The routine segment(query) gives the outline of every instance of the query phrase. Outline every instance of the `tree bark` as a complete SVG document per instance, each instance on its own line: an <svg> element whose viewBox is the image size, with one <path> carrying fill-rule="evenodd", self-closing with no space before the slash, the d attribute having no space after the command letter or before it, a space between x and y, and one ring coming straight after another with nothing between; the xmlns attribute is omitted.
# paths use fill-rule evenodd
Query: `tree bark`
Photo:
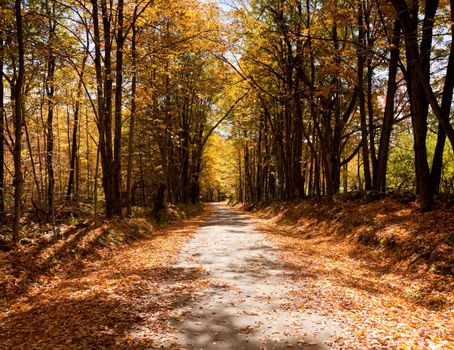
<svg viewBox="0 0 454 350"><path fill-rule="evenodd" d="M365 90L364 79L364 71L365 57L364 53L365 47L365 37L363 17L363 5L362 0L358 0L357 8L358 40L358 52L357 65L358 75L357 79L359 99L360 119L362 142L362 148L363 164L365 184L365 190L371 190L372 186L369 157L368 136L368 130L366 116L366 103L364 91Z"/></svg>
<svg viewBox="0 0 454 350"><path fill-rule="evenodd" d="M73 127L71 148L70 157L70 170L69 175L67 192L66 192L65 200L70 202L74 183L74 180L76 161L78 154L78 131L79 125L80 103L80 99L82 95L82 82L85 70L87 55L84 55L82 62L82 66L77 88L76 99L74 113ZM87 179L89 178L87 173Z"/></svg>
<svg viewBox="0 0 454 350"><path fill-rule="evenodd" d="M127 216L131 218L132 212L132 190L131 186L132 178L132 168L134 149L134 134L136 111L136 96L137 74L137 52L136 47L137 33L137 29L134 22L132 28L132 37L131 41L132 58L132 71L131 94L131 110L129 130L128 151L127 174L126 192L127 194Z"/></svg>
<svg viewBox="0 0 454 350"><path fill-rule="evenodd" d="M14 163L14 178L13 182L14 186L14 206L13 227L12 237L13 241L17 241L19 237L21 210L21 204L23 184L22 169L21 163L22 141L23 107L23 87L25 74L24 55L25 57L23 35L21 0L15 0L15 9L16 31L18 50L18 62L17 77L15 81L13 90L14 108L14 124L15 128L14 137L13 159Z"/></svg>
<svg viewBox="0 0 454 350"><path fill-rule="evenodd" d="M376 179L374 179L374 186L375 190L385 192L386 190L386 178L390 139L394 117L394 101L397 88L397 84L396 79L399 60L400 34L400 25L397 19L394 23L393 36L391 39L392 48L391 50L388 71L387 92L384 112L378 152L377 167Z"/></svg>
<svg viewBox="0 0 454 350"><path fill-rule="evenodd" d="M112 143L112 94L113 90L112 83L112 61L111 56L112 52L111 31L111 21L110 12L107 6L106 0L100 0L103 28L103 47L104 57L101 53L101 41L99 21L99 10L97 0L91 0L95 50L95 58L94 56L97 86L97 123L99 134L99 145L102 173L102 181L105 198L106 217L111 218L119 215L120 204L116 200L114 182L113 150Z"/></svg>
<svg viewBox="0 0 454 350"><path fill-rule="evenodd" d="M448 61L442 95L441 110L443 118L449 120L453 95L454 83L454 0L450 0L451 14L451 35L452 39L450 47L450 51ZM446 138L446 132L440 123L438 129L437 142L432 162L431 175L432 189L435 194L439 193L440 187L443 164L443 155Z"/></svg>
<svg viewBox="0 0 454 350"><path fill-rule="evenodd" d="M113 190L114 199L113 208L115 215L122 217L122 204L121 181L121 152L122 142L121 138L122 120L122 95L123 73L123 48L124 44L123 21L124 17L123 10L123 0L118 0L117 17L117 31L116 68L115 76L116 80L115 85L115 119L114 142L113 167Z"/></svg>
<svg viewBox="0 0 454 350"><path fill-rule="evenodd" d="M430 210L433 203L433 193L431 183L431 179L427 156L426 138L427 134L427 119L429 103L429 97L424 89L424 85L430 85L430 52L432 44L432 30L436 11L438 4L438 0L427 0L425 6L425 12L420 50L418 50L417 34L418 28L418 14L419 10L417 0L412 5L411 12L407 13L408 17L399 17L402 26L406 43L407 59L407 82L409 90L413 129L415 158L415 166L417 186L417 191L421 205L422 210Z"/></svg>
<svg viewBox="0 0 454 350"><path fill-rule="evenodd" d="M47 78L46 85L47 109L47 133L46 156L46 160L48 176L47 203L48 216L50 219L52 225L54 236L56 235L55 226L54 192L55 182L53 163L53 151L54 145L53 126L54 104L53 99L55 90L54 85L55 61L55 57L51 54L48 60Z"/></svg>
<svg viewBox="0 0 454 350"><path fill-rule="evenodd" d="M48 34L48 45L49 55L47 61L47 71L45 88L46 90L47 114L47 133L46 156L46 160L48 176L47 201L48 218L49 218L52 225L52 230L55 239L57 235L57 231L55 229L55 217L54 198L55 194L54 190L55 186L55 180L53 164L54 137L53 132L54 101L55 85L55 79L56 59L52 47L55 34L55 28L56 24L52 18L54 14L53 8L49 8L49 3L46 3L49 29Z"/></svg>
<svg viewBox="0 0 454 350"><path fill-rule="evenodd" d="M4 90L3 77L4 57L4 53L3 49L4 47L3 35L3 31L0 31L0 221L5 214L5 204L4 171L4 144L5 140L4 133L4 123L5 119L4 104Z"/></svg>

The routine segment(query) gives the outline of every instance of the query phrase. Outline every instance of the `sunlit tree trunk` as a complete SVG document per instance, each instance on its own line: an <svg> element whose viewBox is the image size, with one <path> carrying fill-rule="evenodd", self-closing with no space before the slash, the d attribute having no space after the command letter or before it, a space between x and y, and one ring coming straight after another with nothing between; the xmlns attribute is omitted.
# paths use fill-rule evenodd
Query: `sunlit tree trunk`
<svg viewBox="0 0 454 350"><path fill-rule="evenodd" d="M4 144L5 140L4 135L4 123L5 119L4 102L4 90L3 77L4 55L4 50L3 31L0 31L0 219L2 219L5 213L5 188L4 175Z"/></svg>
<svg viewBox="0 0 454 350"><path fill-rule="evenodd" d="M55 194L54 190L55 186L55 180L53 164L54 139L53 128L54 104L56 59L52 47L54 43L56 23L54 21L54 8L49 8L49 3L46 3L46 11L48 18L49 31L48 32L48 46L49 53L47 61L47 71L45 88L46 90L47 114L47 133L46 156L46 160L48 176L47 203L48 216L52 225L54 237L56 237L57 232L55 229L55 215L54 198Z"/></svg>

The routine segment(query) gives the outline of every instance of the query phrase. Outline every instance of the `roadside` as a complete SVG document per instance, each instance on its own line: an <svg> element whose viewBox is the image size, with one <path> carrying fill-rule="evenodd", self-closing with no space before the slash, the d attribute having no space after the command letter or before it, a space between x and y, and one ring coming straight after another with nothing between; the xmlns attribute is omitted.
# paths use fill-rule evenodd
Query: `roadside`
<svg viewBox="0 0 454 350"><path fill-rule="evenodd" d="M161 332L167 327L167 314L175 307L190 301L196 289L204 284L202 270L173 268L171 262L181 247L194 233L210 214L210 207L205 207L204 212L159 228L144 219L131 219L108 223L92 229L88 227L54 244L38 245L26 255L23 251L2 253L0 311L0 349L142 349L147 347L156 333ZM26 275L28 269L33 272Z"/></svg>
<svg viewBox="0 0 454 350"><path fill-rule="evenodd" d="M438 260L449 259L449 253L440 249L451 249L442 239L449 236L449 229L453 227L450 209L437 213L446 217L442 222L432 213L419 213L408 207L387 200L369 204L353 203L328 206L321 203L271 203L255 206L250 217L254 219L256 226L275 244L280 247L280 259L293 269L298 288L292 292L300 309L313 311L343 320L347 328L363 344L358 348L379 349L454 349L454 280L452 276L436 273L436 265L420 253L402 249L413 249L412 245L419 244L433 252L440 251L448 256L438 256ZM336 346L343 349L359 347L343 338ZM370 237L371 241L363 241L360 237Z"/></svg>

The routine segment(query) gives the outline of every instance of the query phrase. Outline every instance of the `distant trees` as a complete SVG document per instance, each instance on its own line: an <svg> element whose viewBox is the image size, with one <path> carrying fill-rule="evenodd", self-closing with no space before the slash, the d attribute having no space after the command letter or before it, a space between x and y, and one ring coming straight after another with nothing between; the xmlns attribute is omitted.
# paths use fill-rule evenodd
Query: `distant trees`
<svg viewBox="0 0 454 350"><path fill-rule="evenodd" d="M199 201L200 189L200 175L202 164L202 156L207 134L218 118L212 107L219 101L223 87L230 82L228 78L228 69L224 63L216 59L213 54L222 52L222 42L218 36L221 28L216 7L212 6L202 7L196 2L188 3L192 10L186 14L180 11L181 3L171 3L159 14L163 25L160 31L152 26L141 27L139 41L148 42L158 42L160 46L155 47L156 54L143 54L137 69L141 77L141 95L133 100L137 109L134 132L137 140L132 146L139 153L138 167L141 171L138 181L131 186L131 197L143 200L150 197L149 190L153 188L164 189L166 200L173 203ZM144 157L144 150L153 149L152 156ZM143 169L147 175L151 168L154 172L154 176L143 175ZM192 22L192 26L186 27L185 22L189 18ZM158 166L150 167L150 160L157 162ZM134 197L135 191L141 190L141 196ZM171 49L175 42L180 44ZM168 51L173 52L167 57Z"/></svg>

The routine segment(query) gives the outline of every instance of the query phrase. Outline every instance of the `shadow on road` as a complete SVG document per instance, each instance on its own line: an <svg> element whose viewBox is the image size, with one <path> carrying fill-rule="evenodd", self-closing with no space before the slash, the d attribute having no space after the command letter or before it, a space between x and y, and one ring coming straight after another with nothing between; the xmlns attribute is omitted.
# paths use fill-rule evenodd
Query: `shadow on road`
<svg viewBox="0 0 454 350"><path fill-rule="evenodd" d="M328 343L341 330L333 321L314 314L305 313L295 308L290 292L293 288L290 269L277 258L276 249L256 230L249 219L235 210L215 204L213 214L201 228L195 238L184 246L180 259L181 266L200 266L207 272L207 276L211 281L211 285L197 294L197 298L186 306L185 317L177 317L170 319L177 342L171 349L255 350L272 349L329 349Z"/></svg>

